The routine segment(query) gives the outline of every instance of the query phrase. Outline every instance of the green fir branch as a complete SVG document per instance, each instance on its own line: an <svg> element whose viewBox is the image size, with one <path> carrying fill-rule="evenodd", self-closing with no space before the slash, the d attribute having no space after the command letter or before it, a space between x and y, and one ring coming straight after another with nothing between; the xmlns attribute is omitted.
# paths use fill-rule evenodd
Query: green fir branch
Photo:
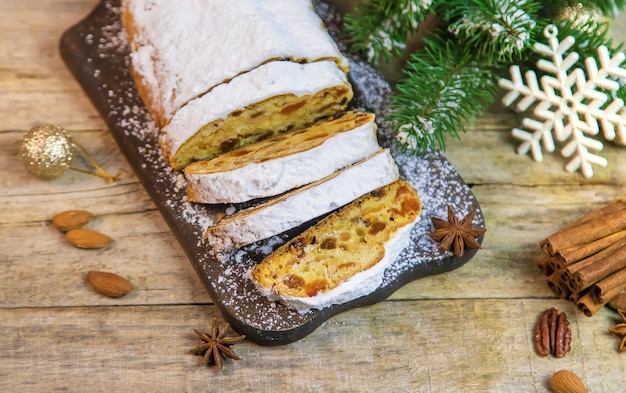
<svg viewBox="0 0 626 393"><path fill-rule="evenodd" d="M409 34L417 30L419 23L423 21L429 9L426 2L407 0L370 0L355 7L354 13L346 15L344 20L348 43L353 51L365 55L370 62L375 63L381 60L387 61L392 58L400 56L405 50Z"/></svg>
<svg viewBox="0 0 626 393"><path fill-rule="evenodd" d="M454 34L457 39L471 46L475 52L476 56L483 58L489 64L495 64L503 61L508 62L520 57L524 50L532 46L532 32L536 25L537 13L540 7L538 1L528 0L454 0L449 2L449 8L448 17L451 21L448 30Z"/></svg>
<svg viewBox="0 0 626 393"><path fill-rule="evenodd" d="M397 91L392 97L390 120L394 126L397 138L403 149L421 153L427 150L445 150L446 137L458 137L459 131L465 132L465 125L493 101L497 92L497 84L491 69L475 63L466 46L439 39L427 40L427 47L422 51L413 53L406 67L406 77L396 84Z"/></svg>
<svg viewBox="0 0 626 393"><path fill-rule="evenodd" d="M396 136L403 148L418 153L432 149L444 150L447 137L459 138L459 132L465 132L465 125L483 111L495 98L498 91L497 78L507 72L509 66L514 64L534 70L538 58L532 47L535 41L544 41L543 30L549 24L558 24L560 38L570 35L577 40L572 50L580 55L582 69L584 58L597 56L598 45L604 45L613 53L621 50L622 45L616 45L608 36L604 16L612 17L626 6L626 0L431 0L365 0L353 13L345 16L345 32L352 51L363 54L374 64L396 58L404 54L408 38L429 13L444 30L431 33L437 38L425 39L425 48L412 54L404 69L405 77L397 84L392 99L390 118L396 130ZM623 85L615 96L626 99L625 81L619 81ZM574 16L566 16L573 9Z"/></svg>

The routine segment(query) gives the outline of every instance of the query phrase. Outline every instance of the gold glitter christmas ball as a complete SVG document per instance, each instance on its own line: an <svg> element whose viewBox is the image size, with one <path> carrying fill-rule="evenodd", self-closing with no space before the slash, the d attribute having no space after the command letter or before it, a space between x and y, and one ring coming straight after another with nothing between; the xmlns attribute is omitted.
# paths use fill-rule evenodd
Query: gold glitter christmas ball
<svg viewBox="0 0 626 393"><path fill-rule="evenodd" d="M21 142L19 152L21 160L26 169L32 174L36 176L48 179L57 177L61 175L69 169L74 155L74 150L70 134L64 128L49 124L42 124L31 129L25 133Z"/></svg>

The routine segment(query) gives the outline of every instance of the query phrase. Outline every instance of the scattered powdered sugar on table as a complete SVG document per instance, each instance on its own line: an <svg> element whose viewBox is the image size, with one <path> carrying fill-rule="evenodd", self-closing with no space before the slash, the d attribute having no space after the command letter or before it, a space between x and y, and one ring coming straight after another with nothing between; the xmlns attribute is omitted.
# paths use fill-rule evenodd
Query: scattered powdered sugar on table
<svg viewBox="0 0 626 393"><path fill-rule="evenodd" d="M182 228L193 235L193 246L185 249L205 284L213 292L222 311L244 324L262 331L284 331L298 327L312 320L318 315L318 311L300 313L269 301L256 290L250 278L250 271L260 260L303 229L306 225L291 231L236 250L216 261L202 239L205 228L214 224L217 214L226 210L240 209L246 206L213 206L190 203L185 200L186 180L182 174L171 169L164 159L158 146L158 129L138 96L129 71L128 44L120 18L119 2L104 1L105 22L97 22L81 34L88 53L84 63L92 66L90 76L98 82L98 96L105 100L107 109L104 116L121 147L131 141L136 150L125 153L131 162L133 157L140 157L139 162L134 168L165 217L171 218L175 225L174 232ZM444 261L453 254L440 248L426 234L433 229L429 217L447 218L447 205L451 205L459 216L466 214L478 205L468 187L441 153L428 153L419 157L401 152L393 142L394 138L385 121L388 112L391 87L373 67L355 57L350 57L350 78L356 93L351 107L367 110L376 114L381 145L390 148L399 168L400 175L417 189L423 205L421 217L411 233L412 243L386 271L381 289L390 288L387 295L397 289L399 280L409 281L414 278L411 272L425 262ZM318 12L329 27L329 31L345 53L340 37L340 19L328 5L316 0L315 5ZM475 223L483 225L482 213L478 211ZM114 75L113 82L104 82L106 75ZM97 23L103 23L97 30Z"/></svg>

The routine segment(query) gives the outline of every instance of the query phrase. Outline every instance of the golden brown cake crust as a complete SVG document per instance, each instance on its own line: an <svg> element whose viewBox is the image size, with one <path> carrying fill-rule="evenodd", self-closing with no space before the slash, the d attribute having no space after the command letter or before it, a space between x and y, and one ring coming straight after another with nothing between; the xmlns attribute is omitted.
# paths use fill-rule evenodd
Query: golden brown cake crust
<svg viewBox="0 0 626 393"><path fill-rule="evenodd" d="M167 124L168 120L163 114L161 107L158 105L152 105L158 101L152 97L153 92L150 84L145 81L141 73L133 66L131 61L129 66L129 70L134 81L138 95L146 107L146 108L158 127L161 128ZM128 9L128 4L123 1L122 4L121 20L126 32L131 52L137 49L136 45L138 32L136 26L132 13Z"/></svg>
<svg viewBox="0 0 626 393"><path fill-rule="evenodd" d="M330 212L353 201L363 195L393 182L398 179L397 167L388 149L381 149L371 156L320 180L290 191L253 207L239 211L222 219L214 225L207 228L204 235L215 254L219 254L236 247L240 247L284 232Z"/></svg>
<svg viewBox="0 0 626 393"><path fill-rule="evenodd" d="M284 94L273 96L233 111L225 116L214 119L200 127L197 132L180 145L174 141L180 137L172 137L177 131L176 118L163 129L159 142L161 148L166 158L174 169L179 170L193 162L212 158L224 153L262 140L272 136L309 126L316 121L344 110L353 97L351 86L346 83L301 96L290 94ZM181 111L188 109L184 107Z"/></svg>
<svg viewBox="0 0 626 393"><path fill-rule="evenodd" d="M240 168L251 163L260 163L270 159L280 158L300 151L307 150L322 144L329 135L351 130L374 120L374 114L363 112L350 111L339 117L318 122L309 127L299 129L288 133L284 133L251 145L224 153L210 160L197 161L185 167L185 173L216 173Z"/></svg>
<svg viewBox="0 0 626 393"><path fill-rule="evenodd" d="M341 116L322 120L309 127L281 134L259 142L220 155L213 159L195 162L185 167L184 171L187 182L187 200L202 203L238 203L260 198L275 196L319 180L339 170L368 157L380 149L377 139L375 122L373 114L361 112L347 112Z"/></svg>
<svg viewBox="0 0 626 393"><path fill-rule="evenodd" d="M333 290L357 274L371 268L385 256L385 244L391 240L399 229L415 222L421 211L421 202L416 191L408 182L400 180L367 194L322 220L279 248L253 269L252 276L258 286L270 289L279 297L309 298Z"/></svg>

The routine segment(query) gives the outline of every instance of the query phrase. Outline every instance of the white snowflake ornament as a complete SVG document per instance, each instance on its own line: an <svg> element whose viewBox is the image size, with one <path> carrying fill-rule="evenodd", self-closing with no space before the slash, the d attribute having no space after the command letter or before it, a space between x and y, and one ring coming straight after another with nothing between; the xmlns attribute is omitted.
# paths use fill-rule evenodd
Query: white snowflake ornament
<svg viewBox="0 0 626 393"><path fill-rule="evenodd" d="M499 79L499 86L509 92L503 97L503 103L509 107L517 100L516 109L523 112L531 108L532 117L522 118L522 128L514 128L512 135L523 142L516 148L519 154L531 154L535 161L543 161L543 151L554 152L558 142L562 156L572 159L565 166L566 171L573 172L580 170L585 177L593 177L592 164L606 166L608 160L596 154L603 149L603 142L594 138L601 130L605 139L626 146L626 112L623 101L613 95L609 96L607 92L616 92L620 87L618 79L626 79L626 70L621 65L625 58L624 53L617 53L611 56L605 46L598 47L599 68L594 58L585 58L586 71L580 68L572 68L580 58L576 52L566 53L576 41L570 35L560 43L557 37L558 29L553 25L548 25L543 32L549 44L535 43L534 51L550 60L541 59L537 63L537 68L547 73L539 79L534 71L528 71L522 76L519 65L510 67L511 80Z"/></svg>

